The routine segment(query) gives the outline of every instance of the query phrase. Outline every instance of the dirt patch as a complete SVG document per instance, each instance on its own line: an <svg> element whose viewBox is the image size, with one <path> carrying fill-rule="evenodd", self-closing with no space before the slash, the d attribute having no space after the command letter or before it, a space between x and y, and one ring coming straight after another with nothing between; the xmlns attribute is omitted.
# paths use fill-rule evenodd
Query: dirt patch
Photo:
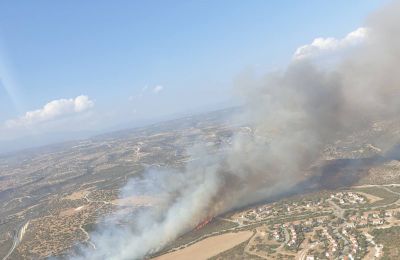
<svg viewBox="0 0 400 260"><path fill-rule="evenodd" d="M228 233L221 235L212 237L205 239L186 248L154 258L156 260L184 260L189 259L194 260L207 259L211 257L227 250L249 239L254 233L250 231L243 231L236 233Z"/></svg>
<svg viewBox="0 0 400 260"><path fill-rule="evenodd" d="M59 215L61 217L67 216L71 216L80 211L84 208L84 206L80 206L76 208L69 208L60 212Z"/></svg>
<svg viewBox="0 0 400 260"><path fill-rule="evenodd" d="M119 199L113 200L112 203L113 204L121 206L152 206L159 203L159 201L157 198L149 196L133 196L135 197L130 197Z"/></svg>
<svg viewBox="0 0 400 260"><path fill-rule="evenodd" d="M73 193L65 197L65 199L72 200L78 200L83 198L88 192L89 191L83 190L81 191L73 192Z"/></svg>
<svg viewBox="0 0 400 260"><path fill-rule="evenodd" d="M369 203L373 203L377 201L384 199L367 193L357 191L357 193L367 198L369 202Z"/></svg>

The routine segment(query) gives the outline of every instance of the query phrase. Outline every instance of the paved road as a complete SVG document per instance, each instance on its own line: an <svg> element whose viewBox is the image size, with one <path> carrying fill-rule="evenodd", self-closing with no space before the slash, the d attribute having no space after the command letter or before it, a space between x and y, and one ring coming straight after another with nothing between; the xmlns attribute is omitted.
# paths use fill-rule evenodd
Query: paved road
<svg viewBox="0 0 400 260"><path fill-rule="evenodd" d="M344 214L345 210L337 205L336 203L331 200L328 201L328 202L334 209L334 214L339 218L344 218Z"/></svg>
<svg viewBox="0 0 400 260"><path fill-rule="evenodd" d="M15 249L19 244L22 240L25 233L28 227L29 223L29 221L28 221L23 225L21 225L19 229L15 231L14 237L13 244L6 256L4 256L2 260L6 260L12 254Z"/></svg>

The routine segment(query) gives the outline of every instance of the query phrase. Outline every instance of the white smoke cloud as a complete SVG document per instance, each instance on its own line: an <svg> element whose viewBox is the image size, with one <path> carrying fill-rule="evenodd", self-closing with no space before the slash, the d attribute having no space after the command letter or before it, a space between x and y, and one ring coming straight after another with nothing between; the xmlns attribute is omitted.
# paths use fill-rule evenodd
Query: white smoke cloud
<svg viewBox="0 0 400 260"><path fill-rule="evenodd" d="M97 249L84 249L80 259L143 259L160 249L183 233L192 229L202 220L241 206L270 198L282 192L289 191L307 179L320 180L320 172L311 171L313 165L318 161L324 148L329 144L361 130L379 120L396 119L400 111L400 74L398 74L400 49L400 3L397 2L371 17L367 25L371 29L366 42L347 53L345 58L333 68L320 67L311 59L300 58L293 61L284 71L270 74L260 79L248 80L242 83L247 100L243 113L240 117L252 130L238 133L232 138L232 144L223 147L217 155L208 149L206 145L193 148L189 153L191 157L183 172L148 172L140 179L135 179L128 183L121 196L153 196L161 199L158 205L152 209L139 211L133 216L127 217L123 210L116 212L116 218L132 223L129 227L110 221L93 235L93 241ZM348 34L343 40L317 40L309 51L307 46L300 50L298 55L305 57L321 50L334 50L352 44L364 34L363 30Z"/></svg>
<svg viewBox="0 0 400 260"><path fill-rule="evenodd" d="M68 116L81 113L86 111L94 106L94 102L87 97L89 96L81 95L75 98L67 99L60 99L51 101L46 104L41 108L36 110L26 112L24 115L16 119L8 120L5 124L7 128L24 127L31 126L39 123L46 122L54 120Z"/></svg>
<svg viewBox="0 0 400 260"><path fill-rule="evenodd" d="M365 40L368 35L368 28L362 27L356 30L349 33L342 39L337 39L332 37L324 38L317 38L313 40L311 44L304 45L298 48L297 49L294 54L293 59L297 60L315 57L322 54L332 52L351 47L355 46L359 44Z"/></svg>

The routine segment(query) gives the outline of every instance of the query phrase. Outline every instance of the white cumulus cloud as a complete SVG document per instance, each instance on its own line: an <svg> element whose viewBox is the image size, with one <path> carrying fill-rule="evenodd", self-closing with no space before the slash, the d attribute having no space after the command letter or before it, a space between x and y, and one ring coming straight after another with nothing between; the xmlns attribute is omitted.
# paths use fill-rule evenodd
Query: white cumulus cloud
<svg viewBox="0 0 400 260"><path fill-rule="evenodd" d="M75 98L67 99L60 99L51 101L43 106L42 108L35 110L26 112L24 115L16 119L8 120L5 125L10 128L24 126L29 126L34 125L38 123L50 121L58 119L63 117L81 113L88 110L94 106L94 102L87 97L89 96L81 95Z"/></svg>
<svg viewBox="0 0 400 260"><path fill-rule="evenodd" d="M312 41L312 43L299 47L295 52L293 58L297 60L308 58L312 58L324 53L329 52L335 51L357 45L361 43L365 40L368 35L368 28L361 27L356 30L347 34L344 38L338 39L332 37L324 38L317 38Z"/></svg>
<svg viewBox="0 0 400 260"><path fill-rule="evenodd" d="M156 95L160 93L160 92L164 90L164 86L162 85L156 85L152 87L150 87L147 85L141 89L140 93L133 95L129 96L128 99L130 101L138 100L144 98L147 94L149 92Z"/></svg>
<svg viewBox="0 0 400 260"><path fill-rule="evenodd" d="M161 85L157 85L153 88L152 92L155 94L156 94L160 93L162 90L163 92L164 87Z"/></svg>

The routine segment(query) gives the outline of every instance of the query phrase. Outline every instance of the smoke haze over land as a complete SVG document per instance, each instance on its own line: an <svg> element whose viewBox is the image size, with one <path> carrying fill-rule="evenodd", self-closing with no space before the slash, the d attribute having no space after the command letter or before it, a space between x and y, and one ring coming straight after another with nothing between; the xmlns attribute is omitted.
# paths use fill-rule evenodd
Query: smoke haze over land
<svg viewBox="0 0 400 260"><path fill-rule="evenodd" d="M242 77L239 84L246 98L245 110L236 120L252 127L250 131L241 131L235 135L231 145L222 148L217 156L200 144L189 151L191 158L184 172L148 172L143 179L134 179L127 184L121 196L151 195L162 198L156 209L139 212L134 218L135 225L130 229L111 224L94 233L92 240L98 249L84 251L83 257L91 259L138 259L157 251L184 232L188 231L206 218L218 215L231 209L268 198L280 192L289 190L301 180L305 172L317 161L326 145L355 131L362 130L378 120L391 119L398 115L400 103L400 22L400 5L397 1L371 16L367 21L368 35L362 43L352 47L341 61L327 67L316 66L314 58L294 59L284 71L269 74L262 78ZM125 217L117 212L116 219Z"/></svg>

